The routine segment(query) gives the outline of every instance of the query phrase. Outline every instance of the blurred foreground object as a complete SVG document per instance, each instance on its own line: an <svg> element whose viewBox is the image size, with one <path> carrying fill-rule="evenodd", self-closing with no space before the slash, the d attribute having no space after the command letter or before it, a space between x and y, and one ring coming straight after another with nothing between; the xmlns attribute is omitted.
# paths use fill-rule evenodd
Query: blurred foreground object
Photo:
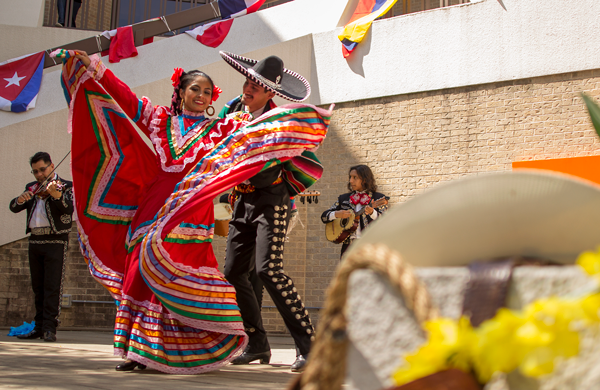
<svg viewBox="0 0 600 390"><path fill-rule="evenodd" d="M383 389L393 386L391 375L401 363L400 357L424 344L426 336L420 325L427 320L440 316L457 319L461 316L465 290L469 283L469 272L465 266L475 260L482 262L505 257L534 257L568 265L572 264L580 253L596 247L600 242L600 235L595 227L600 215L600 191L596 185L564 176L520 171L471 177L442 185L393 208L380 220L348 251L329 290L326 304L317 332L317 339L299 388L338 390L346 378L350 389ZM598 285L578 267L564 266L536 267L525 266L514 269L504 304L510 308L519 309L538 299L552 295L577 297L596 290ZM539 381L523 377L517 373L495 377L485 389L595 389L600 377L600 365L594 340L583 337L579 356L557 367L554 374ZM445 379L438 387L423 387L430 389L468 389L468 385L449 387ZM416 381L397 388L403 390L414 389ZM425 268L412 270L410 264Z"/></svg>

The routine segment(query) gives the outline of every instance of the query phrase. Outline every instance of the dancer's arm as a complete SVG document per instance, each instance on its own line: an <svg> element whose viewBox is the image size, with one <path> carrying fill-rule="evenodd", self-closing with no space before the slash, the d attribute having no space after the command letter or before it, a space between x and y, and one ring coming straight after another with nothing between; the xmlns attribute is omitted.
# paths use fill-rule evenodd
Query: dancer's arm
<svg viewBox="0 0 600 390"><path fill-rule="evenodd" d="M111 97L116 101L126 114L146 135L151 134L148 126L155 110L150 101L147 97L138 98L134 92L110 70L105 66L97 55L90 57L86 52L77 50L74 57L79 59L86 68L91 77L101 84Z"/></svg>

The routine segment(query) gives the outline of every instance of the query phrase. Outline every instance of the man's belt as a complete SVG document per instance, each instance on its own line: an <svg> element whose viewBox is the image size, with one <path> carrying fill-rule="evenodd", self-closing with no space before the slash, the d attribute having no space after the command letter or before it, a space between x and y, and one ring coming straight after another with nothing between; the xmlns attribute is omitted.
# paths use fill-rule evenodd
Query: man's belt
<svg viewBox="0 0 600 390"><path fill-rule="evenodd" d="M229 201L232 208L234 208L234 204L241 194L246 194L254 192L257 189L251 184L238 184L233 190L229 197ZM280 176L270 185L275 185L279 184L283 182L282 176Z"/></svg>
<svg viewBox="0 0 600 390"><path fill-rule="evenodd" d="M54 234L51 228L52 227L33 227L35 228L31 228L31 234L34 235L45 235Z"/></svg>
<svg viewBox="0 0 600 390"><path fill-rule="evenodd" d="M245 194L254 192L257 189L251 184L237 184L239 185L235 186L235 190L238 194L239 193ZM279 184L283 182L283 180L282 176L280 176L270 185L275 185Z"/></svg>

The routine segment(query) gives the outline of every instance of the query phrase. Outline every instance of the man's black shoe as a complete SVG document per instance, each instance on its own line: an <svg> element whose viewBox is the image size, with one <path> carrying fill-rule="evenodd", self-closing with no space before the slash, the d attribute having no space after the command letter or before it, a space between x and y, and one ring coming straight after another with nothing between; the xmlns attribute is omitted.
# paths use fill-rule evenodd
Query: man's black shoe
<svg viewBox="0 0 600 390"><path fill-rule="evenodd" d="M137 367L142 370L146 369L146 366L140 363L133 361L127 361L125 362L120 364L115 367L116 372L117 371L132 371Z"/></svg>
<svg viewBox="0 0 600 390"><path fill-rule="evenodd" d="M47 342L54 342L57 340L56 335L55 333L50 331L46 331L44 334L44 341Z"/></svg>
<svg viewBox="0 0 600 390"><path fill-rule="evenodd" d="M291 371L294 372L300 372L304 370L305 368L306 363L307 355L299 355L291 366Z"/></svg>
<svg viewBox="0 0 600 390"><path fill-rule="evenodd" d="M22 335L17 335L17 338L20 339L40 339L44 338L43 332L42 331L38 329L35 329L30 332L26 334Z"/></svg>
<svg viewBox="0 0 600 390"><path fill-rule="evenodd" d="M241 365L248 364L256 360L260 360L260 364L269 364L271 356L271 350L263 352L257 353L253 353L245 351L239 356L231 361L232 364L237 365Z"/></svg>

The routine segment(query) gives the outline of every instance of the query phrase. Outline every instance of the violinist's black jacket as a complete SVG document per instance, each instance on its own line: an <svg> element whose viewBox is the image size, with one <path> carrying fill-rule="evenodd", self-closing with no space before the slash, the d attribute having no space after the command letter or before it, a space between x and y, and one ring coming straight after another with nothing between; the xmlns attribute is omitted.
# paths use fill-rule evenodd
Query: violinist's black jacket
<svg viewBox="0 0 600 390"><path fill-rule="evenodd" d="M59 178L63 186L61 199L54 199L50 196L47 196L44 201L45 209L50 225L51 230L51 234L61 235L70 233L72 222L72 215L74 211L73 194L72 182ZM27 210L27 216L26 233L30 233L29 223L32 216L32 212L37 202L35 196L21 205L17 204L17 198L12 199L9 205L11 212L18 213L25 209ZM25 191L27 191L38 182L31 182L26 185Z"/></svg>

